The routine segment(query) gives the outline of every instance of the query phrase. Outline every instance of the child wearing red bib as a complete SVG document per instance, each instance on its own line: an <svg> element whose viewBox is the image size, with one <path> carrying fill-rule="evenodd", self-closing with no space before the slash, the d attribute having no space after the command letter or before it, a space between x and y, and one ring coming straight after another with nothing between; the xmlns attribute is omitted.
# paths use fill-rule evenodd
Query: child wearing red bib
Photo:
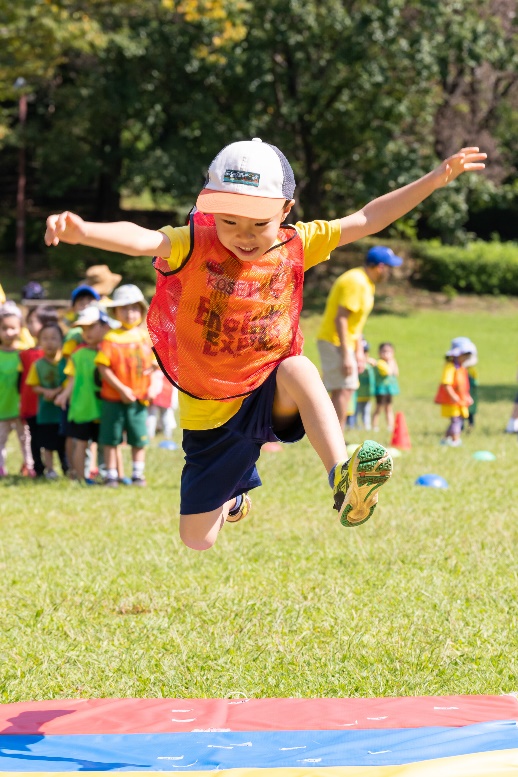
<svg viewBox="0 0 518 777"><path fill-rule="evenodd" d="M348 460L343 434L333 406L315 366L303 355L299 321L304 270L327 259L332 249L380 231L465 170L481 170L486 156L474 148L465 149L443 162L437 169L411 184L377 199L358 212L341 219L284 225L294 203L295 180L290 166L280 149L256 139L229 144L211 163L206 182L188 226L151 231L126 222L107 224L87 222L69 211L47 218L46 245L57 245L60 240L135 255L154 255L158 288L146 319L157 359L166 375L179 390L180 423L184 430L183 443L186 461L181 483L180 534L185 545L202 551L211 547L225 522L239 520L250 510L249 490L261 484L256 465L262 444L269 441L296 442L306 433L326 469L342 525L357 526L370 518L378 501L378 490L392 474L392 461L385 448L368 440Z"/></svg>

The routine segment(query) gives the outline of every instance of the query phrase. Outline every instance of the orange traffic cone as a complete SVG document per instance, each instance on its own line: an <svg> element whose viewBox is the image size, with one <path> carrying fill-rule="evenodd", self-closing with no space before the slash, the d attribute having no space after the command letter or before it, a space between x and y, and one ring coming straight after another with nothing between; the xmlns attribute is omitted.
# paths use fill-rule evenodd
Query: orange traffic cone
<svg viewBox="0 0 518 777"><path fill-rule="evenodd" d="M395 424L391 442L391 446L399 449L406 450L411 449L411 442L405 418L403 412L397 412L395 419Z"/></svg>

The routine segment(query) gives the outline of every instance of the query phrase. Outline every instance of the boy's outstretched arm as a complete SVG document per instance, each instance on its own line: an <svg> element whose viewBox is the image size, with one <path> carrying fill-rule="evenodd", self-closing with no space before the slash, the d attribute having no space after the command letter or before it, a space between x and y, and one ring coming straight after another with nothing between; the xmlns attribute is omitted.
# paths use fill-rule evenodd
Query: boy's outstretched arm
<svg viewBox="0 0 518 777"><path fill-rule="evenodd" d="M464 172L484 170L485 166L484 161L487 157L486 153L479 152L478 147L467 147L443 161L439 167L417 180L403 187L382 196L370 202L360 210L341 219L341 236L338 245L344 245L380 231L413 209L437 189L445 186Z"/></svg>
<svg viewBox="0 0 518 777"><path fill-rule="evenodd" d="M119 222L105 223L84 221L81 217L74 213L67 211L62 213L49 216L46 223L45 243L49 246L56 246L61 242L72 244L77 244L125 254L132 256L158 256L166 258L170 256L171 246L169 238L162 232L146 229L130 222Z"/></svg>

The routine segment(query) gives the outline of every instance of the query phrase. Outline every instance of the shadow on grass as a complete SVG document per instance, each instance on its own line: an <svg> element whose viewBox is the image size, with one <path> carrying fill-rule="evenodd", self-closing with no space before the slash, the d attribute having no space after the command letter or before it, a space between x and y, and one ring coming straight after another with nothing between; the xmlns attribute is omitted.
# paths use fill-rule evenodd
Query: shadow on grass
<svg viewBox="0 0 518 777"><path fill-rule="evenodd" d="M478 386L478 400L484 402L495 402L506 401L513 405L517 392L516 387L511 385L492 385L484 384Z"/></svg>

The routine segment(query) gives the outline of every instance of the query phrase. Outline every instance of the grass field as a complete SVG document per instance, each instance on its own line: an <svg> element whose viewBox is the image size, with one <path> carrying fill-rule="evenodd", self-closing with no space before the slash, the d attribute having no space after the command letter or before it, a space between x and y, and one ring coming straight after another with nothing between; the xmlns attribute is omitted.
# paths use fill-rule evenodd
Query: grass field
<svg viewBox="0 0 518 777"><path fill-rule="evenodd" d="M83 488L73 483L0 482L0 700L4 702L63 697L148 696L380 696L509 692L518 690L517 556L518 534L518 450L516 437L502 434L513 401L518 317L514 314L462 314L431 310L404 316L372 315L366 333L373 347L386 338L395 342L401 373L402 394L395 408L405 412L414 449L396 460L394 479L381 491L381 504L372 520L357 529L343 529L331 508L331 494L323 469L307 441L261 457L260 468L265 487L255 492L252 516L241 524L225 527L214 549L201 555L182 547L178 537L178 501L182 454L152 447L147 458L148 489ZM442 355L452 336L469 335L478 346L482 387L477 427L460 449L444 449L437 444L445 425L432 401L442 367ZM449 480L449 490L422 489L413 484L418 474L438 472ZM314 339L318 318L304 318L308 356L316 358ZM492 450L496 462L474 462L473 451ZM12 435L9 449L13 472L19 463ZM350 434L351 443L365 438L357 432ZM384 428L375 437L387 444Z"/></svg>

